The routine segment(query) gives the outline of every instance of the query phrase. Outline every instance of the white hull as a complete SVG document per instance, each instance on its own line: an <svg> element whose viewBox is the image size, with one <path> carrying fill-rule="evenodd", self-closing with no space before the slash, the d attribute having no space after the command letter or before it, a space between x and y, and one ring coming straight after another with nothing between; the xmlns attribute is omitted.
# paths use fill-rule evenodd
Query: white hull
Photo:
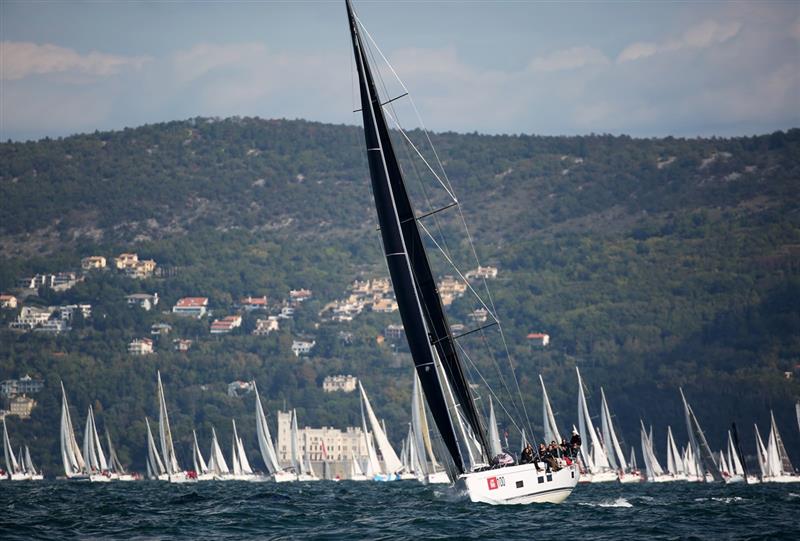
<svg viewBox="0 0 800 541"><path fill-rule="evenodd" d="M410 473L406 472L407 473L403 473L399 474L398 479L401 480L415 480L418 478L417 477L414 473Z"/></svg>
<svg viewBox="0 0 800 541"><path fill-rule="evenodd" d="M297 481L302 482L318 481L320 480L318 477L306 474L299 474L296 479Z"/></svg>
<svg viewBox="0 0 800 541"><path fill-rule="evenodd" d="M169 483L176 484L189 483L196 482L197 479L189 477L187 472L178 472L174 474L168 474L167 479Z"/></svg>
<svg viewBox="0 0 800 541"><path fill-rule="evenodd" d="M428 475L426 480L428 484L449 484L450 480L446 472L444 471L436 472Z"/></svg>
<svg viewBox="0 0 800 541"><path fill-rule="evenodd" d="M292 473L284 471L280 471L273 474L272 478L274 482L278 483L287 482L291 482L296 480L296 476Z"/></svg>
<svg viewBox="0 0 800 541"><path fill-rule="evenodd" d="M614 482L618 480L618 476L617 472L613 471L606 471L590 474L585 474L581 476L580 483L597 483Z"/></svg>
<svg viewBox="0 0 800 541"><path fill-rule="evenodd" d="M382 482L386 482L395 481L399 479L399 476L396 474L377 474L373 477L373 481Z"/></svg>
<svg viewBox="0 0 800 541"><path fill-rule="evenodd" d="M367 476L362 474L363 475L354 476L347 479L349 481L366 481L370 480Z"/></svg>
<svg viewBox="0 0 800 541"><path fill-rule="evenodd" d="M743 476L741 475L732 475L734 476L730 476L724 477L724 481L726 484L730 484L743 483L745 480Z"/></svg>
<svg viewBox="0 0 800 541"><path fill-rule="evenodd" d="M685 477L674 476L670 474L664 474L666 475L655 476L651 478L647 478L647 482L654 483L664 483L669 482L682 481L686 480Z"/></svg>
<svg viewBox="0 0 800 541"><path fill-rule="evenodd" d="M618 481L623 484L634 483L639 483L644 482L644 478L641 473L620 473L618 476Z"/></svg>
<svg viewBox="0 0 800 541"><path fill-rule="evenodd" d="M107 474L101 473L96 474L90 474L88 477L89 481L93 483L106 483L111 481L111 477Z"/></svg>
<svg viewBox="0 0 800 541"><path fill-rule="evenodd" d="M13 473L7 474L7 479L13 481L26 481L31 480L31 476L29 474L22 472L18 473Z"/></svg>
<svg viewBox="0 0 800 541"><path fill-rule="evenodd" d="M763 483L796 483L800 482L800 475L783 475L779 476L775 476L765 477L762 480Z"/></svg>
<svg viewBox="0 0 800 541"><path fill-rule="evenodd" d="M533 464L525 464L464 474L456 481L456 487L467 491L471 501L499 505L539 503L560 503L570 495L578 482L580 474L576 465L567 466L556 472L538 472Z"/></svg>
<svg viewBox="0 0 800 541"><path fill-rule="evenodd" d="M112 480L123 482L130 482L138 480L137 477L131 474L114 474L114 477L112 477Z"/></svg>
<svg viewBox="0 0 800 541"><path fill-rule="evenodd" d="M747 476L745 479L746 484L761 484L761 479L756 476Z"/></svg>

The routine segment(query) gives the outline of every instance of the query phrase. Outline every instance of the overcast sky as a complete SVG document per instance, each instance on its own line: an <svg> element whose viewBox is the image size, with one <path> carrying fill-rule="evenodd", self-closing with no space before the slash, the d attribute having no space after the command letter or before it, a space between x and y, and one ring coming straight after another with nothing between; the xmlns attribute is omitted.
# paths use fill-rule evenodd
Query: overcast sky
<svg viewBox="0 0 800 541"><path fill-rule="evenodd" d="M495 2L373 2L355 1L357 14L410 91L427 127L439 131L557 134L624 133L636 136L744 135L800 126L800 2ZM111 129L198 116L247 116L299 118L328 122L361 124L354 103L352 55L343 2L232 2L65 2L0 0L0 138L16 140Z"/></svg>

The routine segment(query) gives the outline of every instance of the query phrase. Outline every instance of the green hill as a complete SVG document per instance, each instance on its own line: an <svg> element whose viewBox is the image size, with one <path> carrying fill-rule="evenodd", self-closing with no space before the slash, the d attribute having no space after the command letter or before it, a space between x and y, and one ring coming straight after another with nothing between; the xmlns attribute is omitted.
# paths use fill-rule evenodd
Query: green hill
<svg viewBox="0 0 800 541"><path fill-rule="evenodd" d="M223 439L234 416L254 456L253 397L228 398L224 385L236 379L256 379L270 410L296 405L301 423L341 426L358 422L357 396L323 394L319 384L326 375L349 372L361 378L398 445L407 424L411 366L400 345L394 348L374 340L387 324L399 322L397 314L364 313L349 323L331 323L318 315L326 303L343 297L353 279L385 276L360 129L301 121L202 118L32 143L0 143L0 291L13 291L18 279L35 273L79 270L81 257L133 252L156 261L164 274L138 281L113 272L94 272L67 292L40 291L24 300L25 305L93 304L92 317L59 336L12 332L7 326L17 312L3 310L0 334L0 380L31 373L47 380L30 421L9 420L15 440L31 443L35 459L53 473L58 467L59 378L64 380L78 420L93 403L101 426L110 426L122 459L143 470L145 415L155 416L155 371L162 369L181 454L187 457L193 425L204 442L213 423ZM592 410L599 409L599 387L603 385L626 442L638 445L638 418L654 425L659 443L668 423L686 439L677 386L682 386L715 446L721 446L730 421L741 424L746 451L752 453L752 421L765 428L772 407L791 453L800 446L793 408L800 391L800 130L730 139L637 139L600 135L578 137L492 136L446 133L432 135L484 261L501 269L491 287L531 418L538 427L541 408L537 374L542 373L564 429L575 419L576 364L588 382ZM232 336L209 336L207 323L163 314L182 296L208 296L215 315L233 314L232 304L244 295L266 295L276 303L301 286L315 293L275 335L254 337L252 314ZM135 358L126 352L129 340L149 335L151 325L162 320L174 326L172 335L156 343L156 355ZM420 213L436 209L446 201L435 189L411 182ZM151 313L126 306L125 294L158 292L162 303ZM318 343L311 356L295 358L289 350L293 336L313 336ZM439 227L448 234L458 229L458 214L451 208L436 215ZM531 331L549 332L552 343L545 349L531 349L525 337ZM174 351L170 341L176 335L196 340L188 354ZM452 304L454 321L463 321L470 307L463 299ZM404 169L413 177L415 161L404 159ZM413 142L422 143L423 133L411 132ZM339 333L354 333L348 344Z"/></svg>

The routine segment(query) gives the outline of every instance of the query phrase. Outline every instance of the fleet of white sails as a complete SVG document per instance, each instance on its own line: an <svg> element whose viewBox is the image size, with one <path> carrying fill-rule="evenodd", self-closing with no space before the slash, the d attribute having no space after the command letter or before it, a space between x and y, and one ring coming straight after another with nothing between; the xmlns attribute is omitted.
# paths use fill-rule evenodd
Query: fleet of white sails
<svg viewBox="0 0 800 541"><path fill-rule="evenodd" d="M628 458L624 455L605 392L600 388L600 425L598 430L589 412L584 383L580 371L576 370L578 381L578 432L583 443L577 460L582 471L582 482L620 482L723 481L727 483L800 482L787 452L772 411L768 436L764 440L756 424L754 428L759 471L747 472L735 425L727 433L725 449L713 453L693 410L681 391L689 440L687 445L679 449L671 426L667 427L665 465L658 460L653 430L640 421L640 442L645 470L638 470L633 446ZM196 432L192 431L192 471L180 468L173 442L163 384L157 373L158 437L156 441L149 419L145 419L147 439L146 478L176 483L203 480L276 481L313 481L321 479L311 464L309 441L301 442L296 410L291 411L290 453L291 465L286 468L280 464L259 393L254 383L256 431L261 458L266 468L265 475L254 471L233 419L230 460L226 459L213 426L208 461L204 459ZM410 422L398 456L388 439L384 423L379 421L363 385L359 382L364 459L351 450L347 478L353 481L415 479L424 483L450 483L449 476L437 459L420 381L414 372ZM93 408L88 407L82 443L78 444L63 383L60 433L60 446L65 478L95 482L130 481L139 477L127 472L116 455L108 428L105 432L105 449L99 435ZM33 464L28 446L14 452L3 418L4 480L37 480L43 477ZM539 375L542 392L542 423L545 442L562 442L561 437L543 378ZM491 453L504 453L493 401L489 399L487 434ZM327 456L323 447L323 478L328 478ZM796 407L800 429L800 406L799 402ZM522 447L528 443L522 430Z"/></svg>

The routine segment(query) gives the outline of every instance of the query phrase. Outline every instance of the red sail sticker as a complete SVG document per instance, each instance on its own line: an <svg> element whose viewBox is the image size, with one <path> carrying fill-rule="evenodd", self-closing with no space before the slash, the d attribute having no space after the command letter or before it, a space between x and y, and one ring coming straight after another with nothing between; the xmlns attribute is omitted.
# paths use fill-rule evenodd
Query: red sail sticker
<svg viewBox="0 0 800 541"><path fill-rule="evenodd" d="M497 479L496 477L491 477L487 478L488 485L488 489L490 490L494 490L498 488L498 484Z"/></svg>

